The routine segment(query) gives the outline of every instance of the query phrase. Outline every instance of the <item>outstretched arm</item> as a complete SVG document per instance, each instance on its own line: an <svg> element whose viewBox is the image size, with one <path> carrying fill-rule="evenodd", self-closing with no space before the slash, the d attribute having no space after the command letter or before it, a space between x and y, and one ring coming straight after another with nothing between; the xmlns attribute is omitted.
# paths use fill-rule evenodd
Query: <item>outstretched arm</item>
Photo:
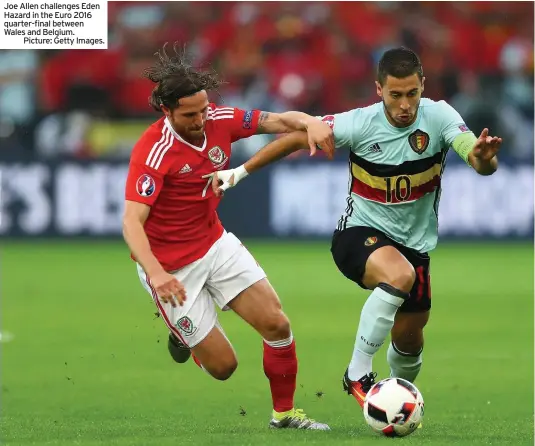
<svg viewBox="0 0 535 446"><path fill-rule="evenodd" d="M489 136L487 127L485 128L477 139L472 133L467 133L457 136L453 143L453 148L467 163L471 165L478 174L483 175L491 175L498 169L498 163L497 154L500 148L502 142L502 138Z"/></svg>
<svg viewBox="0 0 535 446"><path fill-rule="evenodd" d="M248 173L252 173L297 151L308 148L308 138L306 132L295 132L271 142L262 148L256 153L246 162L243 165Z"/></svg>
<svg viewBox="0 0 535 446"><path fill-rule="evenodd" d="M314 155L318 146L330 156L334 153L334 139L333 132L329 125L322 121L305 113L294 111L290 111L282 113L273 113L262 111L259 116L258 125L256 132L258 134L274 134L289 133L297 131L302 131L307 132L307 139L311 154Z"/></svg>
<svg viewBox="0 0 535 446"><path fill-rule="evenodd" d="M444 101L439 101L440 113L443 122L442 133L442 137L447 147L452 147L462 159L476 171L479 175L492 175L497 169L498 165L497 154L500 148L502 142L502 138L489 136L489 131L486 127L478 137L470 130L459 113L451 106Z"/></svg>
<svg viewBox="0 0 535 446"><path fill-rule="evenodd" d="M227 189L234 186L241 180L251 173L255 172L265 166L283 158L299 150L308 148L308 135L304 132L295 132L267 144L261 149L245 163L234 169L217 171L212 174L206 175L204 177L212 176L212 187L215 194L219 196Z"/></svg>
<svg viewBox="0 0 535 446"><path fill-rule="evenodd" d="M306 131L309 125L318 121L319 120L305 113L296 111L290 111L282 113L277 113L262 111L259 117L258 126L256 132L258 134L270 134L289 133L295 131Z"/></svg>

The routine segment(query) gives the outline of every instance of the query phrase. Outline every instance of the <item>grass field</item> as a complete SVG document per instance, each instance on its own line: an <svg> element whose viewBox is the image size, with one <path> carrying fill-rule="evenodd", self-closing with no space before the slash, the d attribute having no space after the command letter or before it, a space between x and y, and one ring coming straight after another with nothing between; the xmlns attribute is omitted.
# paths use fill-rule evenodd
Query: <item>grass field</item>
<svg viewBox="0 0 535 446"><path fill-rule="evenodd" d="M236 373L228 382L216 382L191 363L175 365L166 352L166 331L162 321L155 318L153 304L139 283L133 266L122 243L8 243L1 248L2 328L15 334L14 341L2 344L2 417L0 424L2 445L237 445L361 445L387 443L434 445L533 445L533 245L442 245L432 256L433 311L427 331L423 370L417 382L426 402L425 427L405 439L386 439L375 435L364 422L356 402L341 391L341 377L349 361L361 307L367 295L339 274L331 260L327 243L269 245L249 242L248 246L267 271L293 323L300 363L297 403L314 417L331 424L332 432L269 431L270 400L268 384L262 373L261 339L233 314L225 313L221 320L237 350L240 364ZM376 357L374 366L382 378L388 373L384 346Z"/></svg>

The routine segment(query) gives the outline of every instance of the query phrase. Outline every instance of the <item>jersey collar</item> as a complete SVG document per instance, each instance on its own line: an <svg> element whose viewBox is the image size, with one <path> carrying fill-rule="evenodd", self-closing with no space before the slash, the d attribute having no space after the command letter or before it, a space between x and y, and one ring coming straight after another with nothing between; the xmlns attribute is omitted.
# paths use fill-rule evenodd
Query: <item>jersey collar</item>
<svg viewBox="0 0 535 446"><path fill-rule="evenodd" d="M205 131L204 133L204 141L202 147L196 146L186 141L174 130L172 126L169 122L167 117L165 117L164 122L164 124L176 139L188 146L199 152L203 152L205 150L207 143L207 139Z"/></svg>
<svg viewBox="0 0 535 446"><path fill-rule="evenodd" d="M394 131L403 132L410 130L417 127L420 121L422 113L422 109L420 104L417 111L417 115L415 120L410 126L406 127L397 127L391 124L387 117L383 102L380 102L380 104L382 119L387 127Z"/></svg>

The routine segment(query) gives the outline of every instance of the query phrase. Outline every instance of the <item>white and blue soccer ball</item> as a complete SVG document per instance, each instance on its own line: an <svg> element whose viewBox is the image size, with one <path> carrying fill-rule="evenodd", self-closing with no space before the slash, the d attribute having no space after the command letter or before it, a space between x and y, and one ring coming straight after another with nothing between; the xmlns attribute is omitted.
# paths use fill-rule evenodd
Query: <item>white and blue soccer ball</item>
<svg viewBox="0 0 535 446"><path fill-rule="evenodd" d="M378 382L372 386L366 396L364 404L364 416L367 423L373 430L383 435L391 437L402 436L407 436L416 430L421 423L424 415L424 403L422 395L415 385L408 381L400 378L388 378Z"/></svg>

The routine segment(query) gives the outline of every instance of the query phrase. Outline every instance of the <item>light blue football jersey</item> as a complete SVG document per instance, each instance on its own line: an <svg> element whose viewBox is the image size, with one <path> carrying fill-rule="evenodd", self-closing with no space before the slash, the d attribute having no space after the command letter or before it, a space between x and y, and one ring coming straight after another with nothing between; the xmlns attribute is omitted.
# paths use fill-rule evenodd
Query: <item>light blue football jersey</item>
<svg viewBox="0 0 535 446"><path fill-rule="evenodd" d="M407 128L393 127L387 119L382 102L363 108L358 108L347 112L323 117L324 121L333 127L336 149L346 148L350 150L349 162L350 178L347 206L338 223L337 229L342 230L349 227L360 226L372 227L381 231L398 243L421 252L426 252L435 248L438 240L438 210L441 188L441 178L445 165L446 155L454 140L460 134L470 132L459 113L444 101L437 102L422 97L415 122Z"/></svg>

